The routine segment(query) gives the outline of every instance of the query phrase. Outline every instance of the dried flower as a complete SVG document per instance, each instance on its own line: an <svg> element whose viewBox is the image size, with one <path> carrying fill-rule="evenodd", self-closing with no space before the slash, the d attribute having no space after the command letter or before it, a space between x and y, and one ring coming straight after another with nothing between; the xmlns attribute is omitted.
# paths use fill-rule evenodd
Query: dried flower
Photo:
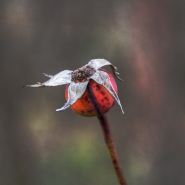
<svg viewBox="0 0 185 185"><path fill-rule="evenodd" d="M92 103L89 97L87 90L87 86L90 85L93 87L96 100L98 103L102 113L107 112L114 104L115 100L116 100L124 114L117 92L117 87L113 77L109 72L100 68L109 64L115 77L122 81L122 80L118 75L117 68L108 61L104 59L94 59L90 61L86 65L74 71L68 70L64 70L53 76L49 74L43 74L51 79L43 83L38 82L37 84L23 86L26 87L38 87L53 86L57 86L61 85L68 84L66 90L66 95L67 103L61 108L55 111L61 111L66 109L70 107L76 112L82 115L87 116L94 116L98 114Z"/></svg>

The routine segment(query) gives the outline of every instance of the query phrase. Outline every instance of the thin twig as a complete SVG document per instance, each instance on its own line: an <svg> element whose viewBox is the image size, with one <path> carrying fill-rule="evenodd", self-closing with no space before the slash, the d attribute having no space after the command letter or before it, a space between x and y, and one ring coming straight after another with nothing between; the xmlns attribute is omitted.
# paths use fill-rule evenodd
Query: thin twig
<svg viewBox="0 0 185 185"><path fill-rule="evenodd" d="M91 100L94 105L99 116L97 116L100 123L103 131L104 137L109 153L110 157L112 161L112 163L116 172L120 185L127 185L125 177L123 173L122 169L118 156L117 152L112 135L109 127L108 122L105 115L102 114L98 105L96 101L96 99L93 93L91 86L88 83L87 89L89 92Z"/></svg>

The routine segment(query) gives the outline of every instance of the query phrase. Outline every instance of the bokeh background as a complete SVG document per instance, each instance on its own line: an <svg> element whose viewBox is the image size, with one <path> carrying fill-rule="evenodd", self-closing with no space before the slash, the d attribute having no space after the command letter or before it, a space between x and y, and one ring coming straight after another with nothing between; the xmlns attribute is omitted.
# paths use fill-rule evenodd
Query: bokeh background
<svg viewBox="0 0 185 185"><path fill-rule="evenodd" d="M117 81L119 89L119 96L125 112L123 116L118 105L117 105L107 114L115 141L122 166L129 185L185 185L185 80L185 0L157 0L153 1L141 0L108 0L80 1L64 0L8 0L4 1L0 0L0 72L1 76L0 107L0 185L96 185L114 185L118 184L112 165L109 158L100 126L97 119L79 116L69 109L63 112L55 112L55 109L62 107L66 101L64 96L65 86L51 88L23 89L21 85L32 84L38 81L42 82L48 80L41 73L55 74L65 69L73 70L84 65L90 60L96 58L105 58L118 67L124 82Z"/></svg>

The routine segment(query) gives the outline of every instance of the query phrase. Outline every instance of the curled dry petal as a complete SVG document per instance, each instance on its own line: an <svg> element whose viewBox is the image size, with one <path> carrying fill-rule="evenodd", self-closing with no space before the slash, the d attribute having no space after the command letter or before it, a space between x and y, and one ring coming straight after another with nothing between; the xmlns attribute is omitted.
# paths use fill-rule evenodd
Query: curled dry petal
<svg viewBox="0 0 185 185"><path fill-rule="evenodd" d="M124 112L120 101L119 98L112 85L109 77L107 73L103 71L99 71L101 70L97 71L92 77L91 75L91 79L92 79L98 83L99 84L103 85L115 99L119 105L123 114L124 114Z"/></svg>
<svg viewBox="0 0 185 185"><path fill-rule="evenodd" d="M110 65L113 73L117 79L121 80L119 81L124 81L117 75L119 75L117 67L113 65L108 61L104 59L92 59L94 60L90 60L87 65L90 66L90 67L95 69L96 71L100 68L107 65Z"/></svg>
<svg viewBox="0 0 185 185"><path fill-rule="evenodd" d="M43 83L38 82L37 84L31 85L27 85L23 87L37 87L52 86L56 86L60 85L67 84L71 83L71 73L74 71L69 70L65 70L63 71L62 71L53 76L49 74L45 74L44 72L44 75L50 78L49 80Z"/></svg>
<svg viewBox="0 0 185 185"><path fill-rule="evenodd" d="M87 82L79 83L71 82L68 88L68 100L66 104L61 108L56 110L57 111L61 111L66 109L73 105L84 93L87 87L89 81L85 81Z"/></svg>

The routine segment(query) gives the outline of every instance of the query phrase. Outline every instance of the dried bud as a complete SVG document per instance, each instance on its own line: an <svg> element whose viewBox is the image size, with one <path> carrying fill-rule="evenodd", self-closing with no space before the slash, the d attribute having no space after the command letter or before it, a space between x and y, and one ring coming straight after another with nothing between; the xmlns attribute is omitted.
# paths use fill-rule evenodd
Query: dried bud
<svg viewBox="0 0 185 185"><path fill-rule="evenodd" d="M94 116L99 114L96 107L94 107L92 96L90 96L88 89L87 91L87 86L91 86L93 97L97 103L99 111L103 114L109 111L109 110L114 104L116 100L119 105L123 113L124 113L118 96L118 92L116 83L112 75L107 71L100 68L106 65L110 65L112 70L115 77L122 81L122 80L118 75L117 68L108 61L104 59L92 59L89 63L82 67L74 71L66 70L62 71L59 73L53 76L49 74L43 74L51 79L43 83L38 82L37 84L23 86L26 87L36 87L55 86L67 84L66 91L65 96L66 94L67 103L61 108L55 111L61 111L66 109L70 107L77 113L84 116Z"/></svg>

